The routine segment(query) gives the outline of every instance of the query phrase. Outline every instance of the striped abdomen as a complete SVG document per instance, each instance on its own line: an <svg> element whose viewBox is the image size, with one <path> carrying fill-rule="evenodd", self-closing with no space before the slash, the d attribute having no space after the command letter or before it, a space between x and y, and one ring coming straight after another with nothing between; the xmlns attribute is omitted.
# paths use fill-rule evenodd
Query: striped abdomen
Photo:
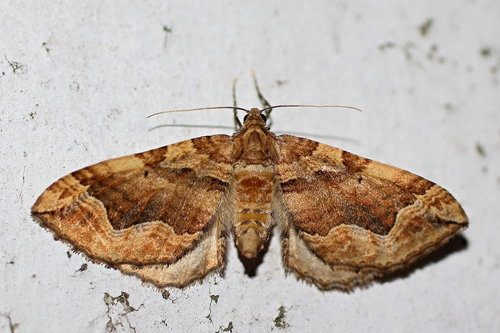
<svg viewBox="0 0 500 333"><path fill-rule="evenodd" d="M241 254L248 258L254 258L268 240L270 230L273 225L273 220L271 214L271 207L275 175L273 166L266 166L254 164L234 168L234 178L236 205L234 228L235 243Z"/></svg>

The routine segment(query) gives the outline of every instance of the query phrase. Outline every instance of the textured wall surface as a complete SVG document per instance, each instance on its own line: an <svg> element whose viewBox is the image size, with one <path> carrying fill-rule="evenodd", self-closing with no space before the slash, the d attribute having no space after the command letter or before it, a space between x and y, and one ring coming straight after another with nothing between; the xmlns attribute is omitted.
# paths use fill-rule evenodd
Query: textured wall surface
<svg viewBox="0 0 500 333"><path fill-rule="evenodd" d="M134 332L267 332L358 331L411 332L450 331L500 331L500 244L498 240L500 185L500 1L452 1L258 1L100 1L70 2L3 1L0 10L0 173L0 332L34 332ZM149 114L164 110L205 106L232 105L231 80L238 78L237 96L240 107L260 106L251 82L251 69L256 71L262 92L272 104L303 103L352 105L362 109L362 113L341 109L277 109L273 115L273 131L308 137L418 174L447 188L462 204L470 219L470 230L412 270L350 293L336 291L322 292L285 274L282 268L278 229L254 277L247 274L231 242L224 277L214 276L185 289L168 288L169 297L137 279L86 261L37 225L30 216L30 207L45 188L67 173L96 162L149 149L198 136L232 132L233 121L230 110L188 112L145 118Z"/></svg>

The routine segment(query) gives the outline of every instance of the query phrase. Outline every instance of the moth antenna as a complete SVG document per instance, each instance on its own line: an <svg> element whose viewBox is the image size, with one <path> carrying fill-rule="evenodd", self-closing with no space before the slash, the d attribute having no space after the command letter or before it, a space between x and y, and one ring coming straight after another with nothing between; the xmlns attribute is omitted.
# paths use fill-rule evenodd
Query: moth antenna
<svg viewBox="0 0 500 333"><path fill-rule="evenodd" d="M362 112L362 110L358 108L350 106L338 105L316 105L304 104L306 105L299 104L296 104L292 105L280 105L272 106L265 108L261 110L262 112L273 109L277 108L300 107L322 108L343 108L357 110L357 111Z"/></svg>
<svg viewBox="0 0 500 333"><path fill-rule="evenodd" d="M244 111L248 114L249 110L239 107L231 106L219 106L215 107L204 107L198 108L184 109L170 110L154 113L146 117L149 118L158 115L166 113L182 112L193 111L203 110L222 109L236 109Z"/></svg>

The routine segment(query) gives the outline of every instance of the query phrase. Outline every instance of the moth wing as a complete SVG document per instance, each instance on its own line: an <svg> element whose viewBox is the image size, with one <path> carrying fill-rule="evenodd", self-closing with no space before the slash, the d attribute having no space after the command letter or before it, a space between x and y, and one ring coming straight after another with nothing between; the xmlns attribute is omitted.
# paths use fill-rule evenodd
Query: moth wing
<svg viewBox="0 0 500 333"><path fill-rule="evenodd" d="M126 274L138 276L143 280L151 283L160 288L167 286L183 287L206 276L209 272L223 267L224 263L223 261L226 248L226 240L223 229L224 224L222 211L220 209L213 218L214 220L203 233L196 242L196 246L193 247L181 256L175 263L146 265L141 266L126 264L119 265L117 268Z"/></svg>
<svg viewBox="0 0 500 333"><path fill-rule="evenodd" d="M276 137L277 160L276 169L279 184L278 195L282 196L282 205L275 208L278 219L284 233L283 252L285 265L300 277L313 282L320 287L349 289L356 285L364 284L374 276L399 269L436 249L468 226L468 219L460 205L449 192L428 180L403 170L368 159L310 140L287 135Z"/></svg>
<svg viewBox="0 0 500 333"><path fill-rule="evenodd" d="M147 280L155 280L136 272L146 265L166 268L174 266L185 255L196 256L204 265L191 273L201 277L210 270L223 264L224 243L221 216L224 205L224 197L232 167L230 163L232 139L224 134L193 139L137 154L109 160L76 171L58 180L43 192L32 208L32 214L42 226L52 231L54 235L94 261L106 264L140 276ZM193 277L175 278L171 284L183 285L191 281ZM201 252L195 248L199 245L211 251ZM166 277L162 284L170 284Z"/></svg>

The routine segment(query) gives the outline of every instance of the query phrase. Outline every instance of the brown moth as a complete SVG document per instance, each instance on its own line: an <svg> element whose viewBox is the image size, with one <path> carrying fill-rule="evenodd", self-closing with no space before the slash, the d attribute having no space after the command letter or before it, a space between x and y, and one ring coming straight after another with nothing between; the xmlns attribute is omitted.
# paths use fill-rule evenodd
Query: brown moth
<svg viewBox="0 0 500 333"><path fill-rule="evenodd" d="M224 267L227 235L232 232L239 253L248 258L255 258L267 242L273 225L277 224L281 230L283 262L286 270L322 289L337 288L347 290L366 283L374 277L403 268L439 247L468 226L468 219L460 205L449 192L432 182L406 171L310 140L289 135L274 135L266 126L266 117L272 108L258 109L249 110L239 131L232 136L218 135L196 138L145 152L105 161L74 172L58 180L43 192L31 209L36 220L60 239L92 260L134 275L159 287L170 286L183 287L206 276L210 272Z"/></svg>

